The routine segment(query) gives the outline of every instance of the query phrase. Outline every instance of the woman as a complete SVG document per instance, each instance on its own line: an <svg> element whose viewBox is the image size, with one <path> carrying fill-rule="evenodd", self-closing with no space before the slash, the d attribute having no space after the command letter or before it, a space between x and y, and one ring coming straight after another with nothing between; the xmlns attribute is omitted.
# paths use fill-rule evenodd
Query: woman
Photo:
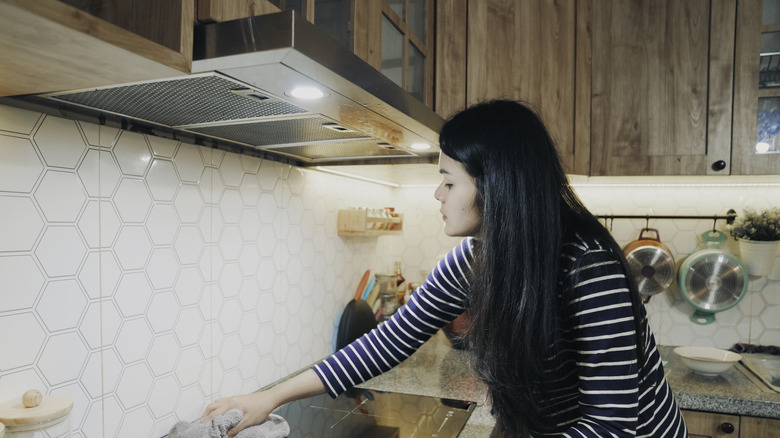
<svg viewBox="0 0 780 438"><path fill-rule="evenodd" d="M497 425L510 435L527 431L534 436L621 436L686 437L687 430L667 383L639 294L628 276L625 260L617 243L581 203L567 182L553 143L538 116L522 104L511 101L492 101L471 107L449 119L441 131L439 168L443 179L434 196L441 204L445 234L466 238L442 260L408 302L389 321L307 371L267 391L217 400L206 409L205 415L214 416L236 407L246 412L245 418L230 434L263 420L272 409L291 400L327 392L335 397L349 387L377 375L400 363L435 333L469 307L470 326L466 338L479 377L487 384Z"/></svg>

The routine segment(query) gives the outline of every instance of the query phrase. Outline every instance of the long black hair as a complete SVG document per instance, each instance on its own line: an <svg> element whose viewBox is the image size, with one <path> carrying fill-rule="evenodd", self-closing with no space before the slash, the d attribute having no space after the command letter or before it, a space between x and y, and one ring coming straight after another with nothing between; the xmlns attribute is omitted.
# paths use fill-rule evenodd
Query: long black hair
<svg viewBox="0 0 780 438"><path fill-rule="evenodd" d="M482 225L475 239L475 256L469 302L470 328L466 337L468 348L473 353L475 370L488 386L497 422L506 432L516 433L523 424L534 430L543 430L544 420L541 413L544 401L539 399L547 383L557 377L550 374L549 358L556 357L561 344L560 257L563 243L575 233L597 238L612 248L628 272L621 250L609 233L585 207L570 186L550 135L538 115L525 105L515 101L497 100L475 105L455 115L445 123L440 134L440 146L443 153L461 163L475 180L478 192L476 206L482 215ZM644 357L644 313L636 286L629 280L637 330L637 358Z"/></svg>

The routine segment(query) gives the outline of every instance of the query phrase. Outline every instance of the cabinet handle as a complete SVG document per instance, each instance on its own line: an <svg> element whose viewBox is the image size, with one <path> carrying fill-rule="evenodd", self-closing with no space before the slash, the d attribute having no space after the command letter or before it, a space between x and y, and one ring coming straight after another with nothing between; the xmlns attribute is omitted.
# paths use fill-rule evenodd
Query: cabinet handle
<svg viewBox="0 0 780 438"><path fill-rule="evenodd" d="M734 428L733 424L726 422L727 423L723 423L720 425L720 429L723 433L727 434L730 434L734 432L735 428Z"/></svg>
<svg viewBox="0 0 780 438"><path fill-rule="evenodd" d="M723 160L719 160L712 163L711 168L715 171L720 171L726 168L726 162Z"/></svg>

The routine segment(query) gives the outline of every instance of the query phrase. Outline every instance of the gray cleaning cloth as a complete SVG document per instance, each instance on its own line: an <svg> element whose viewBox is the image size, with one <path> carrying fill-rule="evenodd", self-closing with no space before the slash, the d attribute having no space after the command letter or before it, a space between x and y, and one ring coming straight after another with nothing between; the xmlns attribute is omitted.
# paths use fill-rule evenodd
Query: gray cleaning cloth
<svg viewBox="0 0 780 438"><path fill-rule="evenodd" d="M227 431L231 428L239 423L243 416L243 412L238 409L233 409L222 415L214 417L211 421L205 423L198 421L192 423L184 422L177 422L168 434L168 438L223 438ZM289 424L281 417L271 413L268 418L263 422L257 425L251 426L241 431L235 438L283 438L287 437L290 431Z"/></svg>

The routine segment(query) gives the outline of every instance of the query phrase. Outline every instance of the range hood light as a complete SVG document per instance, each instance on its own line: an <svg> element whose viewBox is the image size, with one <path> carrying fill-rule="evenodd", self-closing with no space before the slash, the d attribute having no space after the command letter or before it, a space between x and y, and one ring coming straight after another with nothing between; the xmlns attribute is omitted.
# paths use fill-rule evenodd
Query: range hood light
<svg viewBox="0 0 780 438"><path fill-rule="evenodd" d="M426 143L414 143L410 145L410 148L414 150L427 150L431 148L431 145Z"/></svg>
<svg viewBox="0 0 780 438"><path fill-rule="evenodd" d="M308 100L313 100L320 99L327 96L327 94L318 88L313 86L297 86L291 90L286 94L291 97Z"/></svg>

